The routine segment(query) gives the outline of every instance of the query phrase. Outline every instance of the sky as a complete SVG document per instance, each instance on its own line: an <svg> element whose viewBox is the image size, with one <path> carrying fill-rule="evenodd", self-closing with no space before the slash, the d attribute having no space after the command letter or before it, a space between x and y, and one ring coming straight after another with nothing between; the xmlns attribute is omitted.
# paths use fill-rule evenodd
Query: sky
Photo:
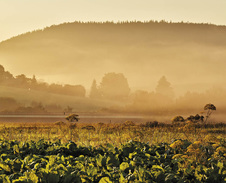
<svg viewBox="0 0 226 183"><path fill-rule="evenodd" d="M47 27L54 24L57 25L65 22L84 21L112 21L116 22L121 21L144 21L155 20L159 21L162 20L176 22L209 23L219 25L226 25L226 0L158 0L0 0L0 42L23 33Z"/></svg>

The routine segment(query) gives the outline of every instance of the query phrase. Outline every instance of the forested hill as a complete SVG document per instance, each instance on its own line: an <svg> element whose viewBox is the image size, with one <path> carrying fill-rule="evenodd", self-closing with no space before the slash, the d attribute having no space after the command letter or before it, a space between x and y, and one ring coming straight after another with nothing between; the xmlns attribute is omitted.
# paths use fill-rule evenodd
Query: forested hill
<svg viewBox="0 0 226 183"><path fill-rule="evenodd" d="M79 40L83 42L84 41L90 42L94 40L98 41L100 43L104 40L109 41L112 43L116 43L120 40L121 43L127 44L134 41L144 42L154 41L158 42L162 41L167 42L192 42L213 44L217 44L217 45L226 43L226 38L225 34L226 30L226 26L220 26L209 24L180 23L168 23L163 21L159 22L149 21L151 22L124 22L120 23L106 22L101 23L95 22L85 22L87 23L80 22L66 23L58 25L53 25L49 27L39 30L22 34L2 42L3 47L9 44L14 45L21 41L26 41L27 44L40 42L48 40L61 40L67 42L68 41L73 42L72 45L77 45ZM125 42L121 42L121 38Z"/></svg>
<svg viewBox="0 0 226 183"><path fill-rule="evenodd" d="M85 23L75 22L73 23L66 23L59 25L54 25L45 29L23 34L0 43L0 56L2 65L6 65L14 72L24 73L28 75L47 76L49 80L57 80L72 83L77 83L84 84L87 88L93 79L101 76L108 72L122 72L127 76L132 86L148 85L144 82L150 77L149 84L158 79L161 75L166 75L175 83L196 81L199 83L206 81L214 83L219 82L224 82L226 51L226 26L220 26L205 24L179 23L153 22L135 22L113 23L109 22L101 23ZM211 75L208 74L211 67Z"/></svg>

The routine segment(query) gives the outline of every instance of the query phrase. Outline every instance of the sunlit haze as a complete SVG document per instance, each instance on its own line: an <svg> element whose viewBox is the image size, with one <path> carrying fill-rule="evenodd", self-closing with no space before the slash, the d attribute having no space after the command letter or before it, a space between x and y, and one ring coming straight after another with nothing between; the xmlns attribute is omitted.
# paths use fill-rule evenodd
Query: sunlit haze
<svg viewBox="0 0 226 183"><path fill-rule="evenodd" d="M199 112L206 103L214 103L219 109L218 119L223 115L226 104L226 18L226 0L192 0L188 1L178 0L89 0L0 0L0 105L0 113L24 114L29 113L57 113L78 111L89 112L106 112L130 114L161 115L161 117L181 113L189 114Z"/></svg>

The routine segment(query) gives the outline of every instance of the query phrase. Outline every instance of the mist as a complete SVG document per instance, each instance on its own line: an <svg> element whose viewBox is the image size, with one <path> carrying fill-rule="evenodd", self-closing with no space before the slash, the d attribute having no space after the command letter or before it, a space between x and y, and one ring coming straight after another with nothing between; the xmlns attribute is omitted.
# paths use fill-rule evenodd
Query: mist
<svg viewBox="0 0 226 183"><path fill-rule="evenodd" d="M159 115L163 114L190 113L199 112L206 103L214 103L219 106L222 113L225 108L226 94L225 90L226 56L226 27L206 24L177 23L157 22L152 21L148 22L100 23L82 23L78 22L56 25L18 36L0 43L1 64L4 68L4 72L12 73L14 79L10 85L8 81L3 82L1 90L7 91L14 86L22 92L28 90L32 93L29 98L25 96L21 97L12 92L1 92L1 97L10 97L18 101L18 105L31 107L33 102L41 103L44 108L49 109L49 105L56 105L61 112L69 106L77 111L90 112L135 113ZM157 87L162 77L165 78L174 95L170 96L157 92ZM81 86L84 91L82 95L72 94L65 89L66 84L72 87ZM94 79L96 83L96 89L99 93L94 98L90 98L91 89ZM22 74L26 76L26 83L21 87L17 82L17 76ZM38 84L36 88L27 82L35 75ZM111 75L108 85L103 83L103 79ZM57 86L61 88L61 92L57 92L52 86ZM126 84L127 92L122 95L122 89ZM54 99L49 99L58 97L59 101ZM102 88L109 87L108 91ZM118 96L113 95L118 92Z"/></svg>

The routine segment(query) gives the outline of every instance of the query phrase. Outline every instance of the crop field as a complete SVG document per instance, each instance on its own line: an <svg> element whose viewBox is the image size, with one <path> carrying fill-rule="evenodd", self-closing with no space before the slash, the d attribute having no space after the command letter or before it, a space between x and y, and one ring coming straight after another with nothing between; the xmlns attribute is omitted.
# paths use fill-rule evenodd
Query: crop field
<svg viewBox="0 0 226 183"><path fill-rule="evenodd" d="M226 182L226 163L225 159L226 153L226 144L225 140L226 132L226 126L224 123L208 124L197 124L189 122L182 125L174 125L155 122L137 123L127 121L119 124L115 123L97 123L93 124L79 123L66 123L62 122L50 123L1 123L0 128L0 182L71 182L98 182L102 183L107 182L211 182Z"/></svg>

